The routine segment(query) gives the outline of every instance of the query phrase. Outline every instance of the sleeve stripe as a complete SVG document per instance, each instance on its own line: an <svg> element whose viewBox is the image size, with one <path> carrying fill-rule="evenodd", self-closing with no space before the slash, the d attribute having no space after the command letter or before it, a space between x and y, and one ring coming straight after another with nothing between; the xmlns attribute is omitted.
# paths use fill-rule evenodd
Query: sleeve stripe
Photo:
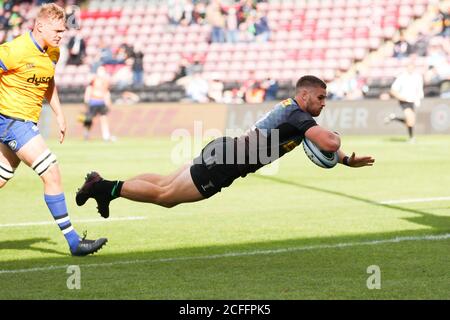
<svg viewBox="0 0 450 320"><path fill-rule="evenodd" d="M4 71L8 71L7 67L6 67L2 61L1 59L0 62L0 69L1 67Z"/></svg>

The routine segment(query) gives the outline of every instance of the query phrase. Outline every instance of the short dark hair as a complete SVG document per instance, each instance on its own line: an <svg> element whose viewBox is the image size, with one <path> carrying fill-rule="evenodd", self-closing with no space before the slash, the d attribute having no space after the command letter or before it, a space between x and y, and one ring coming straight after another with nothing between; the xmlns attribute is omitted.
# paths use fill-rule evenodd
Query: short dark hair
<svg viewBox="0 0 450 320"><path fill-rule="evenodd" d="M328 88L327 87L326 83L322 80L312 75L305 75L298 80L296 84L296 90L297 90L302 87L320 87L324 89Z"/></svg>

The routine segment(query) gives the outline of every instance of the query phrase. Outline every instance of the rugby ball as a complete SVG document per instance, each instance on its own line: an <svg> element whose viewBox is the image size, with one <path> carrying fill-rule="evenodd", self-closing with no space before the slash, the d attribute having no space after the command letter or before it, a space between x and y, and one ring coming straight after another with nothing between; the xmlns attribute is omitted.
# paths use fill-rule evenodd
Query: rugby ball
<svg viewBox="0 0 450 320"><path fill-rule="evenodd" d="M338 162L338 152L326 152L321 150L311 141L305 137L303 141L303 148L305 153L311 161L320 167L325 168L333 168Z"/></svg>

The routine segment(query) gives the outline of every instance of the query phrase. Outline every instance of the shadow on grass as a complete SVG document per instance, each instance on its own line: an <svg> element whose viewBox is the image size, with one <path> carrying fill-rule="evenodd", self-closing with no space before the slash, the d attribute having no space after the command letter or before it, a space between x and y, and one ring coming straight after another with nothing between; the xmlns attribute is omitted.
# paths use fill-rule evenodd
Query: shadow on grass
<svg viewBox="0 0 450 320"><path fill-rule="evenodd" d="M426 211L399 206L391 204L385 204L361 197L333 190L329 190L313 186L290 181L275 177L271 177L258 175L253 175L259 179L268 180L272 182L280 183L303 189L306 189L346 198L386 209L411 213L418 215L414 217L402 218L410 222L428 227L430 229L418 230L407 230L394 232L351 235L345 236L290 239L266 242L260 242L220 245L214 246L196 247L144 252L134 252L110 255L106 254L107 248L93 256L78 258L72 257L65 253L49 249L39 248L33 245L40 242L52 243L48 239L42 238L36 238L17 241L12 241L0 242L0 249L25 249L66 256L60 261L70 262L76 259L77 262L99 260L111 261L121 257L127 257L135 259L139 256L148 256L165 258L175 256L182 256L189 252L193 254L217 254L225 252L234 251L267 249L302 245L331 244L346 242L371 241L383 239L390 239L398 237L408 237L432 234L442 234L450 232L450 217L435 215ZM5 266L11 265L11 261L5 263L0 261L0 267ZM53 259L49 257L43 261L57 261L58 258ZM21 260L16 262L19 264L27 260ZM109 245L114 245L111 241Z"/></svg>
<svg viewBox="0 0 450 320"><path fill-rule="evenodd" d="M37 251L43 253L48 253L53 254L62 255L66 256L68 254L62 252L51 249L39 247L38 244L42 244L42 243L54 245L57 242L52 241L48 238L31 238L29 239L18 240L6 241L0 242L0 250L26 250Z"/></svg>
<svg viewBox="0 0 450 320"><path fill-rule="evenodd" d="M248 243L211 245L151 251L108 254L107 248L94 256L70 258L51 257L22 260L14 262L0 263L0 299L154 299L161 300L244 299L273 299L277 300L322 299L448 299L448 284L444 281L448 263L446 256L449 238L445 241L414 241L414 237L433 234L442 235L444 230L434 229L383 233L279 240ZM367 290L367 267L374 264L381 266L383 271L383 290ZM69 278L67 271L69 265L78 265L82 275L82 290L68 290L66 284ZM409 241L405 240L400 244L394 239L412 237Z"/></svg>
<svg viewBox="0 0 450 320"><path fill-rule="evenodd" d="M52 250L32 247L33 243L48 241L48 239L33 239L0 243L0 249L8 248L13 249L25 249L36 250L47 253L54 253L65 256L65 258L48 257L43 259L23 260L13 262L0 262L0 269L11 269L24 265L41 263L48 264L60 263L87 262L85 264L103 262L107 263L124 259L134 260L145 259L153 259L160 260L184 257L226 254L232 252L259 250L271 250L281 248L287 248L307 246L334 246L335 244L352 243L366 242L407 237L418 237L433 234L441 235L450 233L450 217L440 216L421 210L390 204L385 204L364 198L336 191L290 181L279 178L255 175L255 177L300 188L334 195L365 203L371 205L393 210L411 213L418 215L414 217L402 218L413 223L422 225L429 229L417 230L407 230L391 232L324 237L276 240L272 241L203 246L151 251L107 254L107 248L92 256L82 257L72 257L67 254ZM114 240L110 238L110 246Z"/></svg>
<svg viewBox="0 0 450 320"><path fill-rule="evenodd" d="M412 213L420 215L419 217L404 218L405 220L439 230L450 230L450 217L438 216L422 210L407 208L407 207L390 204L385 204L361 197L356 196L333 190L326 189L300 183L282 179L281 178L258 175L254 176L258 178L297 187L303 189L312 190L323 193L330 194L349 199L380 207L383 207L387 209Z"/></svg>
<svg viewBox="0 0 450 320"><path fill-rule="evenodd" d="M345 290L340 286L358 286L357 293L367 290L365 286L367 265L374 262L399 273L391 275L395 290L382 292L384 298L433 298L440 297L446 288L441 280L446 260L445 250L450 230L450 217L437 216L425 211L389 204L383 204L361 197L272 177L258 176L258 178L346 198L386 209L418 214L406 220L428 227L422 230L407 230L391 232L308 238L298 238L258 242L222 244L138 252L108 253L108 246L95 255L82 258L48 256L39 258L0 262L0 279L12 279L4 284L17 290L11 297L25 293L32 298L55 296L52 284L46 284L46 278L59 277L56 283L65 284L67 266L75 264L92 273L87 273L89 289L80 293L77 297L92 298L198 299L213 298L273 299L322 298L340 298ZM0 249L32 249L37 242L48 242L49 239L36 238L27 240L0 243ZM43 291L30 292L19 284L13 283L14 279L25 279L37 287L44 286ZM436 245L418 241L422 235L445 235L446 242L436 241ZM61 295L56 298L73 298L67 289L59 289ZM293 284L291 279L294 275L299 277L303 283ZM396 247L397 239L408 245L405 254L405 247ZM433 287L432 293L424 289L427 282ZM349 292L345 297L358 298L357 294ZM299 291L304 282L308 291ZM329 293L323 291L322 286L328 286ZM48 253L62 253L44 249ZM416 294L415 289L423 290ZM34 269L29 272L22 269ZM372 297L367 293L365 298ZM110 244L115 245L112 238ZM35 276L43 279L36 280Z"/></svg>

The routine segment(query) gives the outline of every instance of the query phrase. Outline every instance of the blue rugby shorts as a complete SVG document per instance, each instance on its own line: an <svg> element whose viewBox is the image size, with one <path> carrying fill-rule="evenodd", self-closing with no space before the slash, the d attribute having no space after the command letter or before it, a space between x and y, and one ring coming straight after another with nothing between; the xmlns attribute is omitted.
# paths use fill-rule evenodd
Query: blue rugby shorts
<svg viewBox="0 0 450 320"><path fill-rule="evenodd" d="M24 145L34 137L40 134L37 124L31 121L17 119L0 114L0 142L8 146L12 151L16 152L20 150Z"/></svg>

